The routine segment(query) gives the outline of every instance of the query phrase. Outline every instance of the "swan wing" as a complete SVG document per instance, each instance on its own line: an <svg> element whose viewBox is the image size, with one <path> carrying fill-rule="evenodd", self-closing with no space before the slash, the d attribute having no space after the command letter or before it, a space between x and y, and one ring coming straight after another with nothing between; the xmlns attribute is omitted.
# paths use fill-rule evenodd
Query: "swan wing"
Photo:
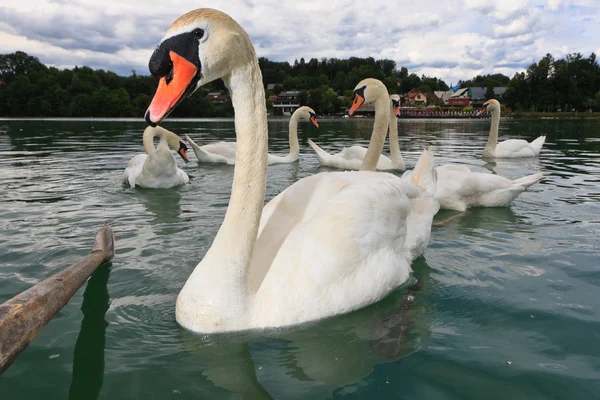
<svg viewBox="0 0 600 400"><path fill-rule="evenodd" d="M274 154L268 153L268 165L287 163L292 163L298 160L298 157L293 157L289 155L285 156L279 156Z"/></svg>
<svg viewBox="0 0 600 400"><path fill-rule="evenodd" d="M482 206L487 207L504 206L513 200L530 186L542 179L542 174L536 174L515 180L511 180L495 174L474 172L463 166L446 165L436 168L438 183L436 191L436 197L440 203L441 208L462 211L471 206Z"/></svg>
<svg viewBox="0 0 600 400"><path fill-rule="evenodd" d="M187 135L185 135L187 141L190 145L199 162L214 163L228 163L228 159L220 155L211 153L202 147L198 145Z"/></svg>
<svg viewBox="0 0 600 400"><path fill-rule="evenodd" d="M495 156L499 158L515 158L532 157L536 155L534 150L530 143L525 140L519 139L511 139L503 141L497 144L495 151Z"/></svg>
<svg viewBox="0 0 600 400"><path fill-rule="evenodd" d="M467 198L485 192L487 192L501 188L508 188L512 186L512 181L506 178L494 174L474 172L466 167L460 166L449 165L436 168L438 179L437 194L446 191L451 191L457 196Z"/></svg>
<svg viewBox="0 0 600 400"><path fill-rule="evenodd" d="M250 270L249 285L261 303L270 305L262 312L257 312L256 317L262 319L260 325L275 321L279 324L294 323L293 319L304 320L351 311L378 300L408 279L411 261L415 256L415 248L423 249L429 238L432 217L435 211L416 212L412 201L423 194L418 187L391 174L370 172L339 172L318 174L301 180L287 189L265 206L259 229L259 234ZM288 311L302 309L301 316ZM422 235L418 240L413 235Z"/></svg>
<svg viewBox="0 0 600 400"><path fill-rule="evenodd" d="M158 148L147 155L139 155L133 158L138 158L135 164L134 174L129 173L129 181L131 186L138 186L148 188L168 188L184 184L189 182L189 177L184 171L177 167L177 163L175 158L165 143L159 143ZM130 183L132 178L134 179L133 184ZM133 159L130 164L135 161Z"/></svg>
<svg viewBox="0 0 600 400"><path fill-rule="evenodd" d="M140 154L135 156L129 161L128 165L123 174L123 182L130 185L131 187L135 187L136 183L136 178L141 172L147 156L146 154Z"/></svg>
<svg viewBox="0 0 600 400"><path fill-rule="evenodd" d="M367 152L367 148L360 146L356 145L348 148L344 148L338 155L345 161L341 161L341 163L346 162L348 166L347 169L358 170L361 166ZM391 159L381 153L376 168L382 170L393 169Z"/></svg>
<svg viewBox="0 0 600 400"><path fill-rule="evenodd" d="M362 161L366 155L368 149L361 146L356 145L347 148L343 148L338 155L346 160L358 160Z"/></svg>
<svg viewBox="0 0 600 400"><path fill-rule="evenodd" d="M222 157L222 158L226 159L228 164L235 164L236 154L236 142L228 142L220 141L222 142L211 143L200 147L204 150L204 151L214 156Z"/></svg>

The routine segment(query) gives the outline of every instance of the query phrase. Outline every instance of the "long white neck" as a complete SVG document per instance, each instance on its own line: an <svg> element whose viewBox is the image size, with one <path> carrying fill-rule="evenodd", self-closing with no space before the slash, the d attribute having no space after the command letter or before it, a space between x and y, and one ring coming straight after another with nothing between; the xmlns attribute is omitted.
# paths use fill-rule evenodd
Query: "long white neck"
<svg viewBox="0 0 600 400"><path fill-rule="evenodd" d="M167 149L170 147L176 150L178 149L178 144L180 139L179 136L172 132L159 126L153 127L148 126L143 134L143 143L145 151L148 154L154 151L155 149L153 141L153 137L158 137L160 141L158 146L164 145Z"/></svg>
<svg viewBox="0 0 600 400"><path fill-rule="evenodd" d="M156 126L158 127L150 127L146 128L143 134L143 143L146 154L149 154L155 150L153 140L155 136L159 136L160 139L164 136L164 132L162 132L163 128Z"/></svg>
<svg viewBox="0 0 600 400"><path fill-rule="evenodd" d="M391 160L393 168L398 169L405 169L405 164L399 147L398 136L398 124L397 119L394 113L390 111L389 124L389 130L390 152Z"/></svg>
<svg viewBox="0 0 600 400"><path fill-rule="evenodd" d="M299 157L299 144L297 132L297 128L299 117L295 112L290 118L289 127L289 144L290 148L289 153L287 157L292 161L296 161Z"/></svg>
<svg viewBox="0 0 600 400"><path fill-rule="evenodd" d="M257 60L252 60L243 67L239 68L223 79L229 89L235 113L235 124L237 148L236 158L230 202L223 222L210 249L188 280L180 295L206 300L203 304L215 304L220 299L226 298L227 308L218 310L224 315L228 313L237 317L244 314L244 310L249 306L247 282L249 267L256 240L265 197L266 185L268 143L267 118L265 100L261 74Z"/></svg>
<svg viewBox="0 0 600 400"><path fill-rule="evenodd" d="M388 126L390 119L390 112L389 99L386 92L385 100L383 95L374 103L375 109L375 120L372 134L368 149L359 171L374 171L376 167L383 149L383 145L387 134ZM396 136L396 143L397 141L397 134Z"/></svg>
<svg viewBox="0 0 600 400"><path fill-rule="evenodd" d="M487 143L485 147L491 149L495 149L498 141L498 135L500 116L501 113L499 109L493 109L491 113L492 113L492 119L491 124L490 131Z"/></svg>

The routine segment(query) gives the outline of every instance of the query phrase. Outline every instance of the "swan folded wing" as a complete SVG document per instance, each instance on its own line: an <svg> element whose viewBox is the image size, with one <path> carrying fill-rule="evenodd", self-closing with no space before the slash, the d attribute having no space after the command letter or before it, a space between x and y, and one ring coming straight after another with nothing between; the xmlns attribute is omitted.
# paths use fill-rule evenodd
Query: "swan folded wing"
<svg viewBox="0 0 600 400"><path fill-rule="evenodd" d="M494 174L474 172L465 167L451 166L444 166L436 168L438 176L438 193L443 190L450 190L460 197L469 197L494 190L509 188L513 186L512 182L506 178ZM465 168L465 171L456 168Z"/></svg>
<svg viewBox="0 0 600 400"><path fill-rule="evenodd" d="M495 150L497 157L515 158L532 156L536 155L530 143L525 140L519 139L509 139L498 143Z"/></svg>
<svg viewBox="0 0 600 400"><path fill-rule="evenodd" d="M148 154L145 159L140 172L134 176L135 184L142 187L151 188L169 188L178 185L184 184L189 182L189 177L184 171L177 167L177 163L175 159L168 148L159 144L158 148L154 151Z"/></svg>
<svg viewBox="0 0 600 400"><path fill-rule="evenodd" d="M263 269L261 274L254 273L257 304L269 304L256 317L267 320L271 318L279 324L286 318L286 310L302 310L302 314L290 314L288 323L295 323L354 310L378 300L407 280L413 255L405 243L411 243L409 222L412 206L411 198L419 196L421 191L413 185L390 174L365 172L357 173L340 172L313 176L299 182L305 185L290 187L265 208L251 271ZM286 226L275 231L274 226ZM270 246L277 244L275 252Z"/></svg>
<svg viewBox="0 0 600 400"><path fill-rule="evenodd" d="M364 159L366 157L367 149L360 146L353 146L349 148L344 148L340 154L343 158L348 160L351 162L356 163L356 168L352 168L357 170L361 167ZM391 159L386 156L382 154L379 157L376 168L382 170L393 169Z"/></svg>
<svg viewBox="0 0 600 400"><path fill-rule="evenodd" d="M195 154L199 162L222 163L227 164L228 160L226 157L216 154L211 153L202 147L197 145L188 135L185 135L186 139L191 146L193 151Z"/></svg>
<svg viewBox="0 0 600 400"><path fill-rule="evenodd" d="M135 187L135 179L140 173L142 169L147 156L146 154L140 154L135 156L129 161L128 165L123 174L123 181L128 184L132 187Z"/></svg>
<svg viewBox="0 0 600 400"><path fill-rule="evenodd" d="M220 141L222 142L213 143L202 146L201 148L209 153L222 156L228 159L235 159L236 155L236 143L231 143Z"/></svg>
<svg viewBox="0 0 600 400"><path fill-rule="evenodd" d="M360 146L352 146L348 148L343 148L339 155L343 158L347 160L354 160L354 159L362 161L367 153L367 149Z"/></svg>

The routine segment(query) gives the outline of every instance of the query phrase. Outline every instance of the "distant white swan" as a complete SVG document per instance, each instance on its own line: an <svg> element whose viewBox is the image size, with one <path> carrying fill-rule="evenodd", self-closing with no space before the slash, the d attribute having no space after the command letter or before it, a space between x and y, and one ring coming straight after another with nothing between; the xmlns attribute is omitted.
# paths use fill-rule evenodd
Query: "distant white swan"
<svg viewBox="0 0 600 400"><path fill-rule="evenodd" d="M279 156L268 153L268 165L283 163L292 163L298 160L299 156L299 145L297 133L298 120L310 120L317 128L319 127L314 110L306 106L302 106L295 111L290 118L289 127L289 144L290 148L288 156ZM190 138L186 134L186 138L190 144L199 162L235 164L236 156L236 142L220 142L199 146Z"/></svg>
<svg viewBox="0 0 600 400"><path fill-rule="evenodd" d="M543 177L542 173L533 174L515 180L511 180L494 174L474 172L465 166L455 165L445 165L435 168L437 175L437 185L435 195L440 204L440 209L463 211L471 207L494 207L507 205L530 186L540 181ZM409 179L412 175L412 171L406 171L401 177Z"/></svg>
<svg viewBox="0 0 600 400"><path fill-rule="evenodd" d="M291 325L346 313L379 301L408 279L412 260L423 252L429 240L433 215L437 212L438 204L434 199L435 183L432 155L425 150L417 163L415 176L409 182L389 173L357 171L320 173L298 180L265 205L268 144L267 117L263 81L257 58L248 34L228 15L212 9L199 9L179 17L170 27L149 61L150 72L159 78L159 87L146 113L146 120L151 124L160 123L184 97L208 82L222 78L229 89L235 111L237 151L230 201L222 224L210 248L190 276L177 298L176 319L185 328L198 332L219 332ZM380 81L360 81L356 89L373 102L380 120L388 124L390 107L387 91ZM364 161L377 160L382 150L383 140L372 140Z"/></svg>
<svg viewBox="0 0 600 400"><path fill-rule="evenodd" d="M374 125L372 139L377 136L383 136L384 140L389 126L389 132L390 154L391 159L382 154L379 157L376 169L383 170L405 170L405 164L399 148L398 137L398 129L396 117L400 114L399 107L399 96L395 94L390 96L390 105L392 110L387 127L384 123ZM338 154L329 154L310 139L307 141L316 154L321 165L331 167L349 170L359 170L367 153L367 149L359 145L355 145L348 148L343 148Z"/></svg>
<svg viewBox="0 0 600 400"><path fill-rule="evenodd" d="M177 163L175 158L168 147L170 147L176 150L186 163L189 161L186 153L187 147L178 135L160 127L152 127L150 126L145 129L143 136L143 143L146 154L140 154L133 157L124 172L123 177L123 181L133 187L138 186L146 188L168 188L184 184L189 182L189 177L184 171L177 167ZM154 149L153 138L156 136L160 138L158 146Z"/></svg>
<svg viewBox="0 0 600 400"><path fill-rule="evenodd" d="M530 143L525 140L519 139L511 139L498 143L498 133L501 110L500 103L494 99L490 99L484 103L482 108L477 115L479 116L486 112L491 112L492 116L489 138L483 152L483 158L516 158L535 157L539 155L542 147L545 142L546 136L541 136Z"/></svg>

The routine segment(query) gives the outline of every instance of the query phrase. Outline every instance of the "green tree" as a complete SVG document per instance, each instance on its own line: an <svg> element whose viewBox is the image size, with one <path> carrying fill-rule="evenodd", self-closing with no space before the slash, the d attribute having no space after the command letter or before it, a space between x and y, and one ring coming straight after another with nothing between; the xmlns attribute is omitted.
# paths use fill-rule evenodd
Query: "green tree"
<svg viewBox="0 0 600 400"><path fill-rule="evenodd" d="M494 88L493 86L488 84L487 89L486 87L485 98L486 100L493 99L494 97Z"/></svg>

